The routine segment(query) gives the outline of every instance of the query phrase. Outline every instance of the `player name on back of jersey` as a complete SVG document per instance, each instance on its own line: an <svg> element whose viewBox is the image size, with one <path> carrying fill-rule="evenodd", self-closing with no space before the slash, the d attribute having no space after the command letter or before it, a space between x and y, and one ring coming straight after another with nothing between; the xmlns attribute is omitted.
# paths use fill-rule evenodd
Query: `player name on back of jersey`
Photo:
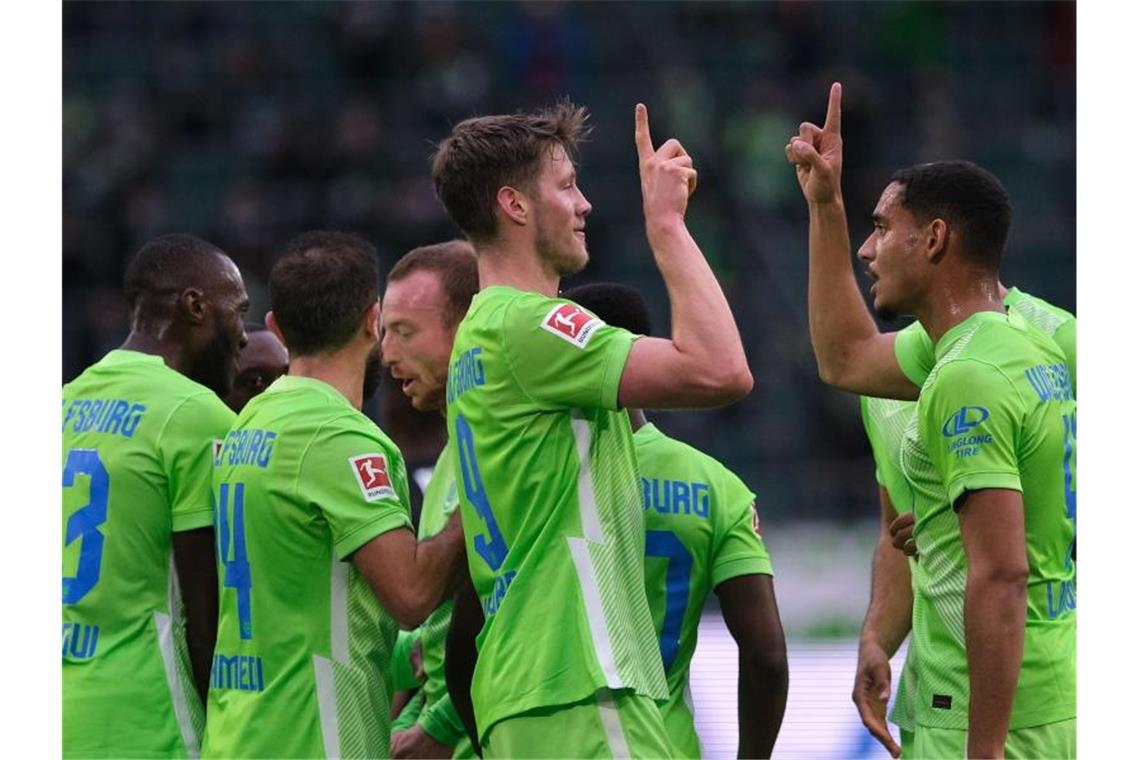
<svg viewBox="0 0 1140 760"><path fill-rule="evenodd" d="M694 515L703 518L708 518L710 509L711 493L709 484L701 482L642 477L643 504L646 511L652 509L663 515L675 514Z"/></svg>
<svg viewBox="0 0 1140 760"><path fill-rule="evenodd" d="M263 691L265 683L263 661L260 656L235 655L230 656L220 653L215 653L211 669L210 688L215 689L228 689L257 692Z"/></svg>
<svg viewBox="0 0 1140 760"><path fill-rule="evenodd" d="M99 637L100 627L96 625L63 621L63 646L62 651L63 659L73 662L92 659L95 655Z"/></svg>
<svg viewBox="0 0 1140 760"><path fill-rule="evenodd" d="M64 408L63 431L66 432L70 426L71 432L78 433L92 432L110 435L118 435L129 438L133 436L147 409L146 405L125 399L105 399L75 398L70 401L63 399Z"/></svg>
<svg viewBox="0 0 1140 760"><path fill-rule="evenodd" d="M1049 401L1065 401L1073 399L1071 378L1067 366L1063 364L1054 364L1052 365L1037 365L1025 370L1026 377L1042 402Z"/></svg>

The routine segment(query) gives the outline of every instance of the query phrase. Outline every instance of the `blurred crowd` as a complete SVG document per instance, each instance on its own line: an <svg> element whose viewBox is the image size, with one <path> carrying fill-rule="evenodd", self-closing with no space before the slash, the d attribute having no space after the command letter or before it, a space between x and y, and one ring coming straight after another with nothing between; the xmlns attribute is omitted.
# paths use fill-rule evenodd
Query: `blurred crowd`
<svg viewBox="0 0 1140 760"><path fill-rule="evenodd" d="M581 154L580 184L594 207L586 229L592 264L565 285L614 279L638 286L650 301L658 335L669 332L667 300L644 237L632 129L633 103L648 104L655 141L676 135L693 155L701 177L688 222L730 296L757 385L746 401L711 413L667 413L654 418L665 431L712 454L751 485L765 520L866 518L878 513L872 465L854 398L829 389L818 380L806 324L806 210L782 147L803 119L822 121L829 81L844 81L845 194L855 247L865 238L876 196L895 168L928 160L968 157L998 174L1014 201L1014 222L1003 280L1075 312L1075 15L1074 3L785 2L758 3L243 2L67 3L63 5L63 381L69 380L126 336L127 324L120 283L126 261L147 239L166 232L190 232L220 245L242 268L257 316L266 309L265 281L277 248L297 232L317 228L357 231L379 247L385 271L405 250L459 235L433 194L428 157L453 124L468 116L543 105L565 95L590 109L595 132ZM398 391L388 387L373 413L400 444L433 459L442 425L410 411Z"/></svg>

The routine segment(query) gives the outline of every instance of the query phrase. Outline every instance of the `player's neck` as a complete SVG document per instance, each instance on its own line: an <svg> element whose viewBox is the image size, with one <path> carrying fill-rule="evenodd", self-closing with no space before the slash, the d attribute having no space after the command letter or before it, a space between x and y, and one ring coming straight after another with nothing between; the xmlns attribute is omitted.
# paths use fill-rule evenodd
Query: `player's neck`
<svg viewBox="0 0 1140 760"><path fill-rule="evenodd" d="M1002 295L1003 288L994 276L968 276L957 278L950 278L933 284L921 307L915 310L916 316L931 339L936 344L950 330L974 314L984 311L1005 313Z"/></svg>
<svg viewBox="0 0 1140 760"><path fill-rule="evenodd" d="M522 291L535 292L551 297L557 296L560 277L543 266L532 246L513 245L501 242L478 245L478 265L481 290L493 286L508 286Z"/></svg>
<svg viewBox="0 0 1140 760"><path fill-rule="evenodd" d="M181 374L188 375L191 364L189 353L184 346L169 340L162 339L144 331L133 329L119 348L161 357L166 365Z"/></svg>
<svg viewBox="0 0 1140 760"><path fill-rule="evenodd" d="M328 354L320 354L294 357L290 360L288 374L294 376L306 377L318 380L331 386L341 393L356 410L362 407L363 387L363 359L357 351L346 350Z"/></svg>

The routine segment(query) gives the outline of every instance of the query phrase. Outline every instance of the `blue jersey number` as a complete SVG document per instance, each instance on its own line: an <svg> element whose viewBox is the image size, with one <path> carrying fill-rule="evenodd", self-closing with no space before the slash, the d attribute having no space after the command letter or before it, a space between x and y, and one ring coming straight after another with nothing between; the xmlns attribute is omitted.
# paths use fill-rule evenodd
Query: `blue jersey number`
<svg viewBox="0 0 1140 760"><path fill-rule="evenodd" d="M482 481L475 455L473 435L470 425L463 415L459 413L456 417L455 426L463 484L467 497L486 526L487 534L474 536L474 547L477 552L493 571L497 571L506 559L508 548L496 521Z"/></svg>
<svg viewBox="0 0 1140 760"><path fill-rule="evenodd" d="M99 528L107 519L109 487L109 476L99 457L98 451L91 449L72 449L68 453L63 472L63 488L73 487L77 476L89 475L89 494L87 503L71 515L67 522L65 540L65 547L77 540L82 541L76 576L62 578L62 602L66 605L77 604L97 583L100 576L104 537Z"/></svg>
<svg viewBox="0 0 1140 760"><path fill-rule="evenodd" d="M1063 467L1066 510L1067 518L1073 522L1074 530L1074 538L1066 559L1066 568L1073 560L1076 537L1077 495L1074 480L1076 428L1076 412L1063 416L1065 430Z"/></svg>
<svg viewBox="0 0 1140 760"><path fill-rule="evenodd" d="M246 550L244 516L244 483L221 483L217 519L219 547L219 558L224 571L223 583L225 587L235 589L237 594L240 639L245 640L252 639L251 596L252 578ZM232 496L232 521L229 516L231 492ZM229 559L232 545L233 558Z"/></svg>
<svg viewBox="0 0 1140 760"><path fill-rule="evenodd" d="M664 668L667 672L676 660L679 651L682 625L688 602L690 578L693 559L683 544L674 533L667 531L646 531L646 556L664 557L668 560L665 593L666 602L664 619L660 641L660 650Z"/></svg>

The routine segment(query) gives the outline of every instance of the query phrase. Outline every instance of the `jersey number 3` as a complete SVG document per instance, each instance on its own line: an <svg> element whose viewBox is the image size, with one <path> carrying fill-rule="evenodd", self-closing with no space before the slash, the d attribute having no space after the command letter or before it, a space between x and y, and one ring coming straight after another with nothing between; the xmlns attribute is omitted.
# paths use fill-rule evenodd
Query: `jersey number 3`
<svg viewBox="0 0 1140 760"><path fill-rule="evenodd" d="M88 502L70 516L67 522L64 546L68 546L78 539L81 543L76 575L62 578L62 602L66 605L77 604L97 583L100 576L104 537L99 528L107 519L109 487L109 476L99 457L98 451L93 449L72 449L68 453L63 472L63 488L75 487L77 477L85 475L89 477L89 491Z"/></svg>

